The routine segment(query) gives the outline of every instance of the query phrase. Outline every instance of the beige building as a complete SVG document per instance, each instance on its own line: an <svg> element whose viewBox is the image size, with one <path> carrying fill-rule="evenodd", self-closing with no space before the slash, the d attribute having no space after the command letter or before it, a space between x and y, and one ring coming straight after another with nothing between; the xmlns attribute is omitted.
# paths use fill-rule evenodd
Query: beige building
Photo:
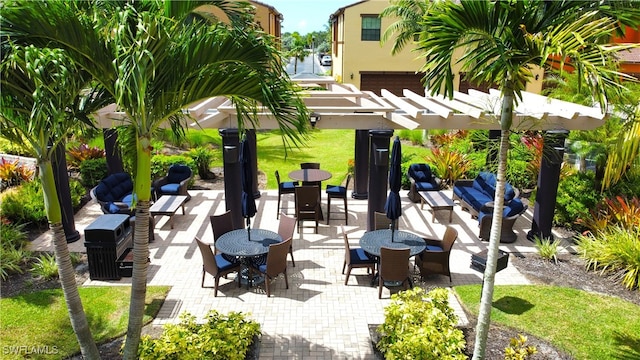
<svg viewBox="0 0 640 360"><path fill-rule="evenodd" d="M281 24L283 17L283 15L275 9L275 7L256 1L247 1L255 7L255 21L261 28L261 29L269 34L274 36L279 40L281 36ZM210 13L226 22L228 21L228 19L219 8L212 5L204 5L197 9Z"/></svg>
<svg viewBox="0 0 640 360"><path fill-rule="evenodd" d="M391 55L392 39L382 46L380 40L385 30L396 20L391 18L380 18L379 14L391 3L387 0L365 0L340 8L331 15L332 47L332 76L337 82L353 84L361 90L368 90L380 95L380 89L386 89L398 96L402 96L402 89L408 89L420 94L424 94L424 87L421 81L423 74L417 73L425 61L412 51L413 47L410 43L398 55ZM455 70L456 76L453 82L457 90L465 92L469 87L486 91L487 87L472 86L466 82L459 82L464 75ZM537 80L527 86L527 91L539 93L542 86L543 70L535 71Z"/></svg>

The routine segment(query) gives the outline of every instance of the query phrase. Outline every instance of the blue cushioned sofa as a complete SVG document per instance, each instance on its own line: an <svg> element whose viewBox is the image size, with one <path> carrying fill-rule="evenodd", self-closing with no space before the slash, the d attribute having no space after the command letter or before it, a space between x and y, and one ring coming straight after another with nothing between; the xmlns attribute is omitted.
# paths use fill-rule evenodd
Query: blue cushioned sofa
<svg viewBox="0 0 640 360"><path fill-rule="evenodd" d="M91 195L100 205L104 214L127 214L132 215L131 210L131 205L133 198L133 183L129 174L125 173L115 173L108 176L104 179L95 187L91 191Z"/></svg>
<svg viewBox="0 0 640 360"><path fill-rule="evenodd" d="M481 172L474 180L469 179L459 180L454 183L453 190L453 200L459 200L461 207L469 211L472 216L478 218L480 230L479 238L483 240L488 240L489 236L493 213L495 195L496 175L488 172ZM519 197L519 191L508 183L506 183L505 188L501 242L506 243L514 242L517 237L512 228L518 217L526 211L527 207Z"/></svg>
<svg viewBox="0 0 640 360"><path fill-rule="evenodd" d="M408 196L411 201L417 203L421 201L421 198L417 192L424 191L437 191L441 190L442 182L438 177L434 176L428 164L420 163L410 164L407 172L410 182L410 188Z"/></svg>

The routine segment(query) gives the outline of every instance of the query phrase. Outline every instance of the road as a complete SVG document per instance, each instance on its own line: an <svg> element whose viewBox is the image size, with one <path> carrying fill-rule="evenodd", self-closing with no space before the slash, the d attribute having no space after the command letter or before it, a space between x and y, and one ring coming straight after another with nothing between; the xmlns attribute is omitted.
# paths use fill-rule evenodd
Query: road
<svg viewBox="0 0 640 360"><path fill-rule="evenodd" d="M330 74L331 66L322 66L319 61L317 54L306 56L302 62L298 59L297 63L297 67L295 64L296 62L295 58L290 58L289 63L285 66L286 72L290 75L301 74L314 74L321 75Z"/></svg>

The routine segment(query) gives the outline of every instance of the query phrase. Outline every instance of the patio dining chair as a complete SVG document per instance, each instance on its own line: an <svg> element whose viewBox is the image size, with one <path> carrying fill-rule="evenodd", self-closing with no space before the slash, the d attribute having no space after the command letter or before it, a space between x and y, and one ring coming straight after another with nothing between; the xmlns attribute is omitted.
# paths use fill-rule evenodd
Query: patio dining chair
<svg viewBox="0 0 640 360"><path fill-rule="evenodd" d="M320 218L320 213L319 186L300 186L295 188L295 194L296 216L298 224L298 232L302 234L303 221L307 220L311 220L315 221L315 233L318 234L318 225Z"/></svg>
<svg viewBox="0 0 640 360"><path fill-rule="evenodd" d="M349 244L349 240L343 226L341 224L340 228L343 235L345 250L345 256L343 265L342 274L345 274L345 268L347 271L345 281L345 285L347 285L350 274L353 268L367 268L367 273L371 272L372 276L375 272L376 259L367 255L367 254L363 249L359 248L351 248Z"/></svg>
<svg viewBox="0 0 640 360"><path fill-rule="evenodd" d="M291 239L291 244L289 250L291 257L293 267L295 267L295 261L293 257L292 243L293 243L292 239L294 234L296 223L296 218L282 213L280 219L278 229L278 233L284 241Z"/></svg>
<svg viewBox="0 0 640 360"><path fill-rule="evenodd" d="M379 300L382 295L383 287L391 288L401 286L405 289L407 289L407 285L412 288L412 283L409 271L409 265L410 249L408 248L397 249L393 248L381 247L379 270L378 283L379 291Z"/></svg>
<svg viewBox="0 0 640 360"><path fill-rule="evenodd" d="M280 210L281 198L283 194L295 194L295 187L299 185L298 181L281 182L280 177L278 170L276 170L275 175L278 185L278 192L277 215L277 220L280 214Z"/></svg>
<svg viewBox="0 0 640 360"><path fill-rule="evenodd" d="M426 249L415 258L415 264L418 268L422 278L432 274L441 274L449 277L450 281L452 281L449 262L452 247L458 236L457 230L450 226L447 226L444 236L442 240L424 238L427 244Z"/></svg>
<svg viewBox="0 0 640 360"><path fill-rule="evenodd" d="M239 262L231 262L221 256L223 255L214 255L214 254L209 244L205 244L197 237L194 238L200 250L203 261L203 265L201 287L204 287L205 274L208 273L213 276L215 280L214 287L214 297L217 297L220 277L225 276L230 273L234 272L238 272L238 276L240 276L240 272L241 266ZM238 281L238 286L239 288L242 282Z"/></svg>
<svg viewBox="0 0 640 360"><path fill-rule="evenodd" d="M381 230L390 229L391 224L391 220L387 217L386 213L379 212L375 212L374 223L374 229L377 230Z"/></svg>
<svg viewBox="0 0 640 360"><path fill-rule="evenodd" d="M270 245L267 257L266 264L251 267L251 269L263 274L265 277L264 283L267 296L270 297L270 281L276 278L279 274L283 274L285 279L286 289L289 289L287 271L287 254L291 245L291 238L280 243Z"/></svg>
<svg viewBox="0 0 640 360"><path fill-rule="evenodd" d="M326 223L329 224L331 213L331 199L334 198L338 199L342 199L344 203L344 215L345 225L348 225L348 219L347 196L347 191L351 178L351 174L348 174L346 181L345 186L337 185L326 185L326 191L328 203L327 208L327 219Z"/></svg>
<svg viewBox="0 0 640 360"><path fill-rule="evenodd" d="M215 241L221 236L226 233L237 229L233 224L233 216L231 210L229 210L224 213L217 215L211 215L209 216L212 229L213 233L214 243L215 246ZM222 256L228 261L236 261L235 257L229 255L223 254Z"/></svg>

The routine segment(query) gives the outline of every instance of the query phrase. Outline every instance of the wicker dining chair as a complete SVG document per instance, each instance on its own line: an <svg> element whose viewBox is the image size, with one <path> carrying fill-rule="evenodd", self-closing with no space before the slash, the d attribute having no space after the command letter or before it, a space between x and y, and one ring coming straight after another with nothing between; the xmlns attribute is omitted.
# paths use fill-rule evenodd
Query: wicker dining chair
<svg viewBox="0 0 640 360"><path fill-rule="evenodd" d="M441 274L449 277L450 281L452 281L449 262L452 247L458 237L458 233L456 229L448 225L442 240L424 238L427 244L427 248L415 258L415 263L419 270L422 278L432 274Z"/></svg>
<svg viewBox="0 0 640 360"><path fill-rule="evenodd" d="M358 247L356 248L351 248L349 244L349 240L343 226L341 224L340 228L343 235L345 251L344 263L343 264L342 274L345 274L345 269L347 269L345 280L345 285L347 285L350 274L353 268L367 268L367 273L375 274L375 269L376 259L367 255L367 253L362 249Z"/></svg>
<svg viewBox="0 0 640 360"><path fill-rule="evenodd" d="M234 272L238 272L238 276L240 276L240 272L241 266L239 262L231 262L221 256L223 255L214 255L214 254L209 244L203 243L198 237L194 237L195 240L200 250L202 256L203 262L201 287L204 287L205 274L208 273L213 276L215 281L214 286L214 297L217 297L220 277L225 276L230 273ZM238 286L239 288L242 282L238 281Z"/></svg>
<svg viewBox="0 0 640 360"><path fill-rule="evenodd" d="M402 286L407 290L407 285L412 288L412 283L409 271L409 265L410 249L408 248L397 249L384 247L381 247L380 262L378 271L379 289L379 297L381 299L383 287L389 287L387 288Z"/></svg>
<svg viewBox="0 0 640 360"><path fill-rule="evenodd" d="M276 278L280 274L284 274L286 289L289 289L287 271L287 254L291 245L291 238L280 243L270 245L267 257L266 264L257 266L252 266L252 269L264 275L265 279L264 283L267 296L270 297L270 281Z"/></svg>
<svg viewBox="0 0 640 360"><path fill-rule="evenodd" d="M289 216L284 213L282 213L280 217L278 229L278 233L284 241L291 239L289 251L292 262L294 268L295 266L295 260L294 260L292 247L293 241L292 239L295 231L296 223L296 218L292 216Z"/></svg>

